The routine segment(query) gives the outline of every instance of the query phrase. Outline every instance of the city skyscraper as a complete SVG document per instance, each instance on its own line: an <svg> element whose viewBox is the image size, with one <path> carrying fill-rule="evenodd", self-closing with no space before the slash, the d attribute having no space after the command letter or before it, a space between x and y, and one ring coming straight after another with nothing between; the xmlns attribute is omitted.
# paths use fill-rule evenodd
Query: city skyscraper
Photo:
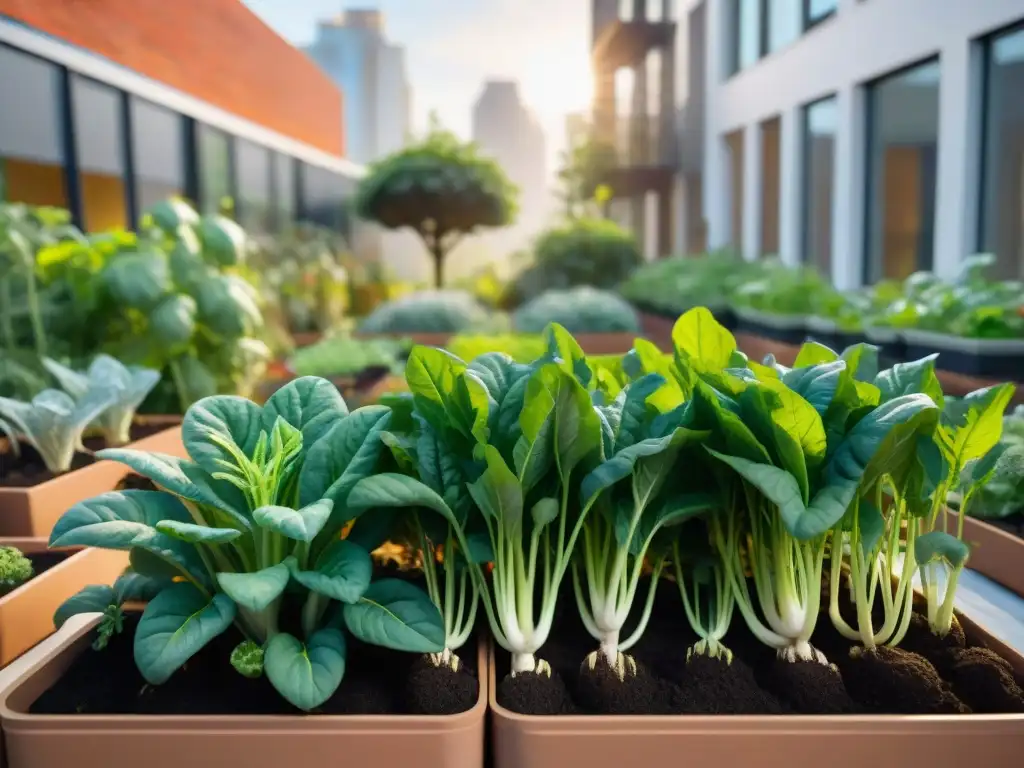
<svg viewBox="0 0 1024 768"><path fill-rule="evenodd" d="M348 157L358 163L368 163L405 145L411 126L411 89L407 77L404 47L388 42L384 35L385 21L382 11L371 9L345 10L334 18L318 22L315 42L303 49L342 90L344 101L344 129Z"/></svg>

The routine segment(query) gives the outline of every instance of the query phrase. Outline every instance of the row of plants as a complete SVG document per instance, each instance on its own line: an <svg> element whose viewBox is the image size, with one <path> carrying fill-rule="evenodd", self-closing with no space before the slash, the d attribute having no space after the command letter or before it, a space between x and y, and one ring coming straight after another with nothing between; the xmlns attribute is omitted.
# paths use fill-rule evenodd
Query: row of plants
<svg viewBox="0 0 1024 768"><path fill-rule="evenodd" d="M807 267L791 268L774 259L748 262L726 251L693 258L677 257L643 266L619 287L622 294L637 305L655 313L673 315L695 304L710 305L727 324L784 342L799 343L808 335L836 345L863 340L878 344L889 359L903 360L941 350L945 368L971 374L1006 377L1019 373L1024 337L1024 285L1019 281L990 281L984 274L995 259L988 253L966 258L956 279L947 281L929 272L917 272L901 282L888 280L856 291L839 291L815 271Z"/></svg>

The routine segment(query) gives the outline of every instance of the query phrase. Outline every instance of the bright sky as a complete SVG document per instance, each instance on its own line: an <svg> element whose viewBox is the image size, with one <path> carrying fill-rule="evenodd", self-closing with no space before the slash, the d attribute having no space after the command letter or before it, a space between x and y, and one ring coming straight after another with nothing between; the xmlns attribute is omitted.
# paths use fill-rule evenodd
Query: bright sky
<svg viewBox="0 0 1024 768"><path fill-rule="evenodd" d="M444 125L462 136L469 138L472 106L485 79L496 77L518 79L524 98L541 122L547 138L549 175L554 173L557 154L565 145L565 115L587 108L593 91L589 60L590 17L589 0L383 0L355 2L348 0L243 0L265 22L294 44L305 44L313 40L316 20L331 17L346 8L379 8L385 12L387 38L405 46L413 93L415 130L424 130L429 112L436 109Z"/></svg>

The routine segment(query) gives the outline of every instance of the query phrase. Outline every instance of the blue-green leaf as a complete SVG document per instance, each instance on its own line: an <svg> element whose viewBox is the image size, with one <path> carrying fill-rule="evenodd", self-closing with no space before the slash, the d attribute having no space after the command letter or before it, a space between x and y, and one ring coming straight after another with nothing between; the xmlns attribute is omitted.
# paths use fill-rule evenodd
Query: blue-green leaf
<svg viewBox="0 0 1024 768"><path fill-rule="evenodd" d="M314 570L299 570L293 559L291 563L292 573L295 580L307 588L317 593L344 603L354 603L365 594L370 584L372 575L372 560L368 551L348 540L336 540L319 556Z"/></svg>
<svg viewBox="0 0 1024 768"><path fill-rule="evenodd" d="M95 455L101 459L119 462L129 467L137 473L152 480L157 485L176 495L192 501L202 501L199 491L183 471L183 465L192 464L188 460L165 454L125 448L99 450Z"/></svg>
<svg viewBox="0 0 1024 768"><path fill-rule="evenodd" d="M348 415L347 405L335 385L325 379L313 376L307 376L292 380L276 391L262 407L262 428L269 433L278 416L303 433L303 447L308 450L340 420Z"/></svg>
<svg viewBox="0 0 1024 768"><path fill-rule="evenodd" d="M470 494L481 512L495 521L504 528L508 536L514 538L521 532L523 513L523 490L516 475L510 470L496 448L487 444L483 450L487 468L478 480L468 485Z"/></svg>
<svg viewBox="0 0 1024 768"><path fill-rule="evenodd" d="M235 603L253 612L259 612L265 609L284 592L290 578L290 569L288 564L281 563L253 572L218 572L216 576L219 586Z"/></svg>
<svg viewBox="0 0 1024 768"><path fill-rule="evenodd" d="M305 711L312 710L327 701L336 691L344 676L346 664L346 647L344 635L338 629L324 628L314 633L305 644L290 634L282 633L275 635L267 645L264 657L264 671L274 688L290 703Z"/></svg>
<svg viewBox="0 0 1024 768"><path fill-rule="evenodd" d="M262 430L262 412L259 406L246 398L230 395L215 395L198 401L189 408L182 423L182 440L193 461L209 473L213 474L225 471L225 461L230 467L237 464L235 458L225 444L236 446L244 456L251 458Z"/></svg>
<svg viewBox="0 0 1024 768"><path fill-rule="evenodd" d="M367 643L397 650L420 653L438 653L444 649L445 641L444 623L437 608L423 591L411 583L396 579L383 579L373 583L357 603L344 605L344 620L347 627L354 636Z"/></svg>
<svg viewBox="0 0 1024 768"><path fill-rule="evenodd" d="M160 532L177 539L190 543L223 544L235 540L243 533L236 529L215 528L172 520L165 520L157 523L156 528Z"/></svg>
<svg viewBox="0 0 1024 768"><path fill-rule="evenodd" d="M390 420L390 411L385 406L366 406L356 410L339 422L308 451L300 475L299 484L301 504L308 504L321 499L331 499L339 513L343 512L347 496L357 481L373 473L384 447L379 434L387 428Z"/></svg>
<svg viewBox="0 0 1024 768"><path fill-rule="evenodd" d="M940 408L943 404L943 395L942 388L935 371L935 363L938 352L915 361L898 363L891 368L880 372L876 377L874 383L880 390L882 403L908 394L925 394Z"/></svg>
<svg viewBox="0 0 1024 768"><path fill-rule="evenodd" d="M293 540L310 543L324 527L330 517L333 506L331 499L322 499L297 510L282 506L270 505L258 508L253 513L253 518L258 525Z"/></svg>
<svg viewBox="0 0 1024 768"><path fill-rule="evenodd" d="M115 596L113 588L107 585L90 585L83 588L77 593L66 599L56 610L53 617L54 626L59 630L66 621L76 615L87 613L102 613L110 606L115 603Z"/></svg>
<svg viewBox="0 0 1024 768"><path fill-rule="evenodd" d="M824 416L832 402L840 383L840 380L846 365L845 361L839 360L832 362L792 369L783 375L782 380L785 385L812 405L819 415Z"/></svg>
<svg viewBox="0 0 1024 768"><path fill-rule="evenodd" d="M420 507L437 512L453 525L459 524L453 512L437 493L420 481L402 474L392 473L379 473L366 478L358 482L349 495L348 508L350 514L357 516L371 508L403 508Z"/></svg>
<svg viewBox="0 0 1024 768"><path fill-rule="evenodd" d="M932 531L916 538L914 544L914 551L919 567L938 561L942 561L955 569L962 567L966 562L970 553L970 549L968 545L953 535L940 531Z"/></svg>
<svg viewBox="0 0 1024 768"><path fill-rule="evenodd" d="M178 499L167 493L156 491L126 490L105 493L77 504L63 514L52 529L49 543L50 547L91 546L109 549L128 550L139 536L150 536L156 533L156 524L162 521L192 522L188 512Z"/></svg>
<svg viewBox="0 0 1024 768"><path fill-rule="evenodd" d="M233 622L236 612L236 606L227 595L218 593L209 598L189 583L177 583L161 591L147 606L136 629L134 643L134 658L139 671L150 684L157 685L166 682L174 672L211 641L225 631Z"/></svg>

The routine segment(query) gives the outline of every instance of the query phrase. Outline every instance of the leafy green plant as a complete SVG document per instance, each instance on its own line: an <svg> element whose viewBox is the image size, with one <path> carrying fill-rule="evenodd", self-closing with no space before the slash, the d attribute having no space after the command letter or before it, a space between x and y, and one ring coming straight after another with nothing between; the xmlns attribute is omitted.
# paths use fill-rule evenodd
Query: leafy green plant
<svg viewBox="0 0 1024 768"><path fill-rule="evenodd" d="M136 366L128 367L108 355L99 355L92 362L86 372L77 372L48 358L43 358L43 364L64 390L78 402L87 401L94 391L113 390L115 399L99 416L96 423L108 447L124 445L130 441L130 429L137 409L160 379L159 371Z"/></svg>
<svg viewBox="0 0 1024 768"><path fill-rule="evenodd" d="M12 546L0 546L0 597L4 596L31 579L34 574L34 569L31 561L18 549Z"/></svg>
<svg viewBox="0 0 1024 768"><path fill-rule="evenodd" d="M584 286L565 291L557 290L547 291L519 308L513 315L512 322L516 331L528 333L540 333L551 323L557 323L573 333L595 333L640 332L639 319L630 304L615 294Z"/></svg>
<svg viewBox="0 0 1024 768"><path fill-rule="evenodd" d="M444 283L444 264L447 255L462 238L482 228L502 227L511 224L516 212L517 191L495 160L482 156L474 144L461 142L454 134L442 129L435 120L427 136L422 140L372 164L357 188L355 205L356 215L390 229L410 228L420 237L434 261L435 287L440 288Z"/></svg>
<svg viewBox="0 0 1024 768"><path fill-rule="evenodd" d="M999 454L991 479L974 492L973 502L967 511L971 516L983 519L1003 519L1015 514L1024 513L1024 405L1018 405L1013 412L1004 417L1002 435L996 449ZM957 497L958 506L963 501Z"/></svg>
<svg viewBox="0 0 1024 768"><path fill-rule="evenodd" d="M494 319L471 295L460 291L427 291L414 293L378 306L359 326L359 330L364 333L410 334L415 333L456 333L472 330L478 331L494 325Z"/></svg>
<svg viewBox="0 0 1024 768"><path fill-rule="evenodd" d="M371 368L381 367L391 370L400 370L400 357L411 345L404 340L380 339L357 339L343 333L337 333L296 351L291 358L291 367L298 376L340 376L356 374Z"/></svg>
<svg viewBox="0 0 1024 768"><path fill-rule="evenodd" d="M76 505L59 520L51 533L50 546L95 546L129 551L134 578L158 582L135 631L134 654L138 668L149 684L162 684L200 649L234 625L245 639L230 657L235 669L249 678L263 674L287 702L308 711L327 701L342 682L346 657L345 630L365 642L411 652L442 653L445 625L426 594L410 583L393 579L373 580L370 553L357 542L340 536L348 520L359 515L347 502L354 483L375 471L381 452L380 436L392 418L389 409L374 405L350 412L334 386L324 379L300 378L280 389L262 408L243 398L231 396L206 397L189 408L182 425L182 438L191 460L124 449L107 449L98 455L124 463L166 490L111 492ZM82 599L60 614L110 608L89 608L83 592ZM117 587L97 598L118 599Z"/></svg>
<svg viewBox="0 0 1024 768"><path fill-rule="evenodd" d="M76 450L82 450L82 435L86 428L117 400L117 392L112 386L101 389L91 389L77 402L65 392L54 389L42 390L29 403L0 397L0 416L8 421L16 438L31 445L39 454L48 470L55 475L70 471Z"/></svg>
<svg viewBox="0 0 1024 768"><path fill-rule="evenodd" d="M756 265L729 251L721 251L697 256L677 256L645 263L630 275L618 288L619 293L629 301L661 311L679 314L697 306L706 306L715 310L724 308L729 305L738 286L749 279Z"/></svg>
<svg viewBox="0 0 1024 768"><path fill-rule="evenodd" d="M489 335L466 333L460 333L449 340L446 347L452 354L464 360L471 361L488 353L499 352L509 356L517 363L530 363L544 355L545 349L545 339L539 334L501 334Z"/></svg>

